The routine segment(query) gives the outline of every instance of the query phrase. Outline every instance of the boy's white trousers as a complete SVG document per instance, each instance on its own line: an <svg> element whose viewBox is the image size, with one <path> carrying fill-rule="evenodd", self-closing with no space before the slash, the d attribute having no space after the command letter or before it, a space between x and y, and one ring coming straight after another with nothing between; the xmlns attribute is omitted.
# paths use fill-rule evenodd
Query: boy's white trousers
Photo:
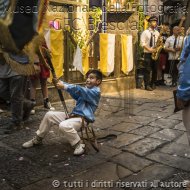
<svg viewBox="0 0 190 190"><path fill-rule="evenodd" d="M64 135L72 146L76 144L80 141L80 138L77 132L78 131L81 129L82 125L82 119L80 118L74 118L66 119L66 116L64 112L54 111L50 111L46 113L41 123L39 128L36 133L37 133L38 136L44 138L46 134L51 130L49 129L53 126L55 126L59 127L59 131L64 134ZM84 122L85 124L87 123L85 122Z"/></svg>

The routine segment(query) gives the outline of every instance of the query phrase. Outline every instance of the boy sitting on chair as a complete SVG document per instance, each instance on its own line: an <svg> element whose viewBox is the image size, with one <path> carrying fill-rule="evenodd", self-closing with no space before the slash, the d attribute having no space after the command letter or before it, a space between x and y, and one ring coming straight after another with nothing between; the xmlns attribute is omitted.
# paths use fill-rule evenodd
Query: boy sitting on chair
<svg viewBox="0 0 190 190"><path fill-rule="evenodd" d="M70 118L67 118L65 112L51 111L47 112L42 121L36 133L37 135L31 140L25 143L21 146L24 148L29 148L38 145L42 144L42 140L49 131L51 126L55 125L59 126L59 131L64 134L69 142L74 148L74 155L80 155L84 153L85 149L85 144L82 144L79 136L77 132L81 129L83 120L84 117L84 125L90 122L94 122L94 113L98 106L99 101L101 95L99 86L102 80L102 73L98 70L89 70L86 75L87 79L86 80L86 86L82 87L78 85L70 84L63 82L59 80L56 84L57 88L65 90L69 93L74 100L76 100L76 105L70 115Z"/></svg>

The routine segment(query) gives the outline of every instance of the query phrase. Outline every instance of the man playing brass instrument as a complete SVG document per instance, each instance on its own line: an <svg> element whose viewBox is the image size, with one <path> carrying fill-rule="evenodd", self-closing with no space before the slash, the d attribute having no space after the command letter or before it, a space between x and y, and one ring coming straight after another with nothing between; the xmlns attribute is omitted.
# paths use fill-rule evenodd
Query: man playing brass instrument
<svg viewBox="0 0 190 190"><path fill-rule="evenodd" d="M183 40L182 36L179 35L180 31L180 28L177 26L176 25L173 29L173 35L168 38L167 39L165 43L165 49L169 54L169 59L168 57L170 68L169 74L171 74L172 78L172 85L170 86L174 87L177 86L178 72L177 67L178 61L179 63L179 58L183 42Z"/></svg>
<svg viewBox="0 0 190 190"><path fill-rule="evenodd" d="M140 38L141 44L142 48L143 46L144 52L144 77L145 89L149 91L151 91L155 89L155 83L157 79L157 63L152 58L152 52L153 54L156 50L155 51L155 46L159 36L159 32L156 30L157 24L157 19L155 16L151 16L148 20L149 24L149 27L146 31L145 29L141 35L141 40ZM151 77L151 73L152 71L152 75Z"/></svg>

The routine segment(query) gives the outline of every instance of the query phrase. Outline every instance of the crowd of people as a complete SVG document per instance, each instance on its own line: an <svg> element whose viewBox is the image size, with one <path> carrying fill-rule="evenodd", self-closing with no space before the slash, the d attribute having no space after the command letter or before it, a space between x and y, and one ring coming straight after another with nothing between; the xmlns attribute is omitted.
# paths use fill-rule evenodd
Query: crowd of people
<svg viewBox="0 0 190 190"><path fill-rule="evenodd" d="M183 47L185 39L184 32L184 27L177 25L171 28L168 23L164 23L158 27L158 20L156 16L152 16L148 19L149 25L148 29L144 30L141 35L140 42L144 52L144 78L145 90L151 91L155 89L159 85L169 85L176 88L178 79L178 71L177 67ZM159 32L158 30L159 27Z"/></svg>
<svg viewBox="0 0 190 190"><path fill-rule="evenodd" d="M27 77L23 76L12 70L9 64L8 65L0 52L0 98L10 102L10 108L12 116L10 122L6 128L5 133L8 134L23 128L24 122L28 119L30 114L35 113L36 97L36 90L39 79L40 81L44 103L44 108L49 110L44 117L34 138L24 143L22 148L29 148L41 144L43 139L53 125L58 126L60 132L63 133L70 143L74 148L74 155L79 155L84 153L85 147L80 138L77 132L81 128L83 123L87 124L94 121L94 113L98 105L100 98L100 90L99 86L102 80L102 73L98 70L90 70L87 74L86 86L82 87L77 85L68 84L54 79L55 86L59 89L66 90L76 102L76 106L69 115L69 117L63 112L56 112L54 107L51 106L48 96L47 79L50 75L50 70L40 63L38 56L36 54L35 64L39 71L38 75ZM189 68L190 37L188 31L186 37L184 34L184 28L180 26L174 26L171 33L169 23L163 23L158 32L158 24L157 17L153 16L148 19L149 25L148 29L144 30L141 35L140 41L144 51L144 78L145 90L149 91L153 91L157 85L166 85L167 81L165 77L166 73L171 80L170 86L175 87L179 84L177 96L178 98L178 106L184 109L183 114L183 121L187 129L189 141L190 143L190 123L189 119L190 105L190 81ZM26 82L28 79L30 82L30 100L26 100L25 96ZM180 73L180 81L178 79Z"/></svg>
<svg viewBox="0 0 190 190"><path fill-rule="evenodd" d="M176 95L177 99L177 110L182 110L182 117L185 128L186 126L188 140L190 145L190 91L190 28L185 32L184 26L183 28L181 24L177 26L173 26L171 34L170 27L168 23L164 23L161 27L159 33L157 29L158 27L158 22L157 17L153 16L148 19L149 24L149 28L142 32L140 41L142 46L144 50L144 78L145 90L151 91L155 89L157 85L163 85L170 84L171 87L177 87L177 93ZM166 75L172 80L168 80L164 76Z"/></svg>

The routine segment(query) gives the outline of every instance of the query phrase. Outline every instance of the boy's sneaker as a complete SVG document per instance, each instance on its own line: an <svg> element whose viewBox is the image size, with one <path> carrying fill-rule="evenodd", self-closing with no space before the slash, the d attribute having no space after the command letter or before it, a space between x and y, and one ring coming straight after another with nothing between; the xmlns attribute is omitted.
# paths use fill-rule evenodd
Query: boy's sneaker
<svg viewBox="0 0 190 190"><path fill-rule="evenodd" d="M79 143L76 145L76 147L73 154L77 156L82 155L85 151L85 144Z"/></svg>
<svg viewBox="0 0 190 190"><path fill-rule="evenodd" d="M38 136L35 136L34 138L26 142L21 146L24 148L30 148L37 145L41 145L42 143L42 139L44 139Z"/></svg>
<svg viewBox="0 0 190 190"><path fill-rule="evenodd" d="M44 99L44 108L54 111L56 109L50 105L52 104L48 101L48 100L47 98L45 101Z"/></svg>

